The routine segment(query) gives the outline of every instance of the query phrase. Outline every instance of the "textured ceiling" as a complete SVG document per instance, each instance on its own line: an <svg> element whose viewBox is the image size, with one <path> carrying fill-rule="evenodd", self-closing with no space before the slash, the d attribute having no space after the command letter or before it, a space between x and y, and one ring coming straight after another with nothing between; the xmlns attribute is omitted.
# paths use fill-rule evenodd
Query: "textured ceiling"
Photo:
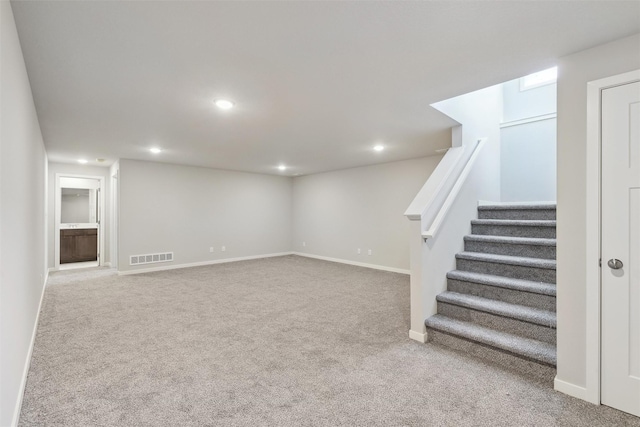
<svg viewBox="0 0 640 427"><path fill-rule="evenodd" d="M553 66L559 57L640 31L640 2L495 1L363 2L294 2L12 1L13 8L49 159L66 162L79 158L142 159L265 173L280 173L276 168L281 162L291 167L284 174L304 174L430 155L449 144L451 120L431 108L428 104ZM214 98L231 98L238 106L224 113L211 105ZM370 148L380 140L388 148L379 154ZM166 151L154 156L147 149L156 144Z"/></svg>

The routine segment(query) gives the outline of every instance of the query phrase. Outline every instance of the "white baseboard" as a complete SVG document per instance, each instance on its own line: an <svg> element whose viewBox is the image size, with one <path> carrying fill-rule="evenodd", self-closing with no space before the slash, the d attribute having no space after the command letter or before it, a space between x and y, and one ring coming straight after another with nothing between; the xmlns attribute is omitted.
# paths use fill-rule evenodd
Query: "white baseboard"
<svg viewBox="0 0 640 427"><path fill-rule="evenodd" d="M155 267L134 270L118 271L118 275L127 275L138 274L161 271L186 268L203 266L226 263L250 260L283 256L294 254L291 252L283 252L279 253L265 254L252 256L222 259L199 262L192 263L178 264L166 265Z"/></svg>
<svg viewBox="0 0 640 427"><path fill-rule="evenodd" d="M559 379L556 377L554 380L554 389L557 391L579 399L587 401L591 401L588 398L588 392L585 387L574 385L576 384L569 383ZM593 403L600 404L595 402L590 402Z"/></svg>
<svg viewBox="0 0 640 427"><path fill-rule="evenodd" d="M45 291L50 269L45 272L45 273L40 300L38 306L37 313L33 329L28 352L24 367L22 379L21 381L18 400L15 407L11 426L17 426L19 421L20 413L26 385L27 378L29 370L38 326L40 313L41 312Z"/></svg>
<svg viewBox="0 0 640 427"><path fill-rule="evenodd" d="M111 262L106 262L102 264L102 266L107 267L111 268L109 267L111 267Z"/></svg>
<svg viewBox="0 0 640 427"><path fill-rule="evenodd" d="M426 343L427 341L427 333L422 333L411 330L409 330L409 337L414 340L422 343Z"/></svg>
<svg viewBox="0 0 640 427"><path fill-rule="evenodd" d="M334 262L351 265L368 268L398 273L410 275L410 270L401 269L397 268L365 263L335 258L322 256L299 252L293 252L294 255Z"/></svg>

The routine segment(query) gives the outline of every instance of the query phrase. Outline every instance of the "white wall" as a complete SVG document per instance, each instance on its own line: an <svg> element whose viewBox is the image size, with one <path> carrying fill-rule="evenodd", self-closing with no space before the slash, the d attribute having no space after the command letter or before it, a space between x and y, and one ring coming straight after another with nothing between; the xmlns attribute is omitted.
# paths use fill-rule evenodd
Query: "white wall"
<svg viewBox="0 0 640 427"><path fill-rule="evenodd" d="M435 156L292 178L129 160L120 160L118 181L120 185L119 270L126 271L180 264L201 263L224 259L294 251L308 254L405 270L409 268L408 237L408 224L402 213L441 159ZM129 266L130 255L153 253L173 250L175 257L174 263L152 264ZM372 249L372 256L367 255L367 249ZM361 247L361 255L355 252Z"/></svg>
<svg viewBox="0 0 640 427"><path fill-rule="evenodd" d="M297 252L347 261L405 270L409 269L409 225L403 215L406 208L440 161L441 155L298 177L293 180L293 249ZM370 248L373 255L367 255ZM359 247L362 254L356 253Z"/></svg>
<svg viewBox="0 0 640 427"><path fill-rule="evenodd" d="M481 138L488 139L477 167L482 169L484 178L485 196L494 201L500 201L500 189L501 181L500 174L501 164L500 139L501 135L499 126L503 112L503 94L501 85L497 85L486 88L433 104L433 107L447 115L462 125L459 145L468 146L474 144Z"/></svg>
<svg viewBox="0 0 640 427"><path fill-rule="evenodd" d="M557 285L558 337L558 379L579 388L584 387L586 382L586 333L585 329L586 309L585 275L586 267L585 241L586 219L586 189L585 185L586 167L585 147L587 123L586 118L587 82L634 70L640 68L640 34L636 35L561 58L559 62L558 95L558 224Z"/></svg>
<svg viewBox="0 0 640 427"><path fill-rule="evenodd" d="M552 117L545 120L512 125L501 129L501 200L505 202L526 201L556 201L556 118ZM520 92L519 78L503 84L503 122L513 122L556 113L556 98L557 84L549 84Z"/></svg>
<svg viewBox="0 0 640 427"><path fill-rule="evenodd" d="M501 201L506 202L533 201L555 201L557 180L556 175L556 118L507 127L501 129Z"/></svg>
<svg viewBox="0 0 640 427"><path fill-rule="evenodd" d="M35 331L39 307L46 277L45 259L46 237L45 233L47 161L41 133L12 12L10 3L3 0L0 4L0 88L2 92L0 107L0 330L0 425L9 426L16 422L29 363L33 335Z"/></svg>
<svg viewBox="0 0 640 427"><path fill-rule="evenodd" d="M291 247L292 178L286 177L220 170L187 166L120 159L119 167L120 202L119 241L119 272L143 268L207 262L223 259L289 252ZM167 263L129 266L129 256L144 254L174 251L175 261ZM209 252L209 247L214 247L214 253ZM226 246L226 252L221 251L222 246Z"/></svg>
<svg viewBox="0 0 640 427"><path fill-rule="evenodd" d="M500 201L500 132L499 125L502 114L502 88L497 85L434 104L433 106L462 125L452 132L455 150L464 150L460 157L453 182L441 186L447 197L462 170L467 164L479 139L486 139L458 194L435 237L424 241L421 233L431 227L432 218L426 218L426 212L431 210L431 206L425 205L420 194L407 212L407 217L412 218L410 235L411 267L411 321L410 338L424 342L426 338L425 319L437 312L436 296L446 290L446 273L455 269L455 254L463 249L463 237L470 232L470 220L477 218L477 205L479 200ZM427 182L422 190L440 187L440 182ZM435 197L431 200L445 200L445 197ZM439 179L439 174L435 174L433 179ZM445 158L445 163L448 156L455 152L449 152ZM441 209L438 203L437 210Z"/></svg>
<svg viewBox="0 0 640 427"><path fill-rule="evenodd" d="M554 83L522 91L520 89L520 79L515 79L502 84L503 96L503 111L502 122L510 122L557 112L557 83Z"/></svg>
<svg viewBox="0 0 640 427"><path fill-rule="evenodd" d="M105 205L105 215L102 222L104 226L103 234L105 242L104 255L105 264L111 262L110 253L110 243L111 237L110 233L111 215L110 203L111 203L110 191L111 181L109 167L99 167L86 165L49 162L48 169L48 196L47 200L49 215L47 221L48 226L47 230L48 236L48 268L54 268L55 264L55 196L56 174L65 174L104 177L105 189L103 189Z"/></svg>

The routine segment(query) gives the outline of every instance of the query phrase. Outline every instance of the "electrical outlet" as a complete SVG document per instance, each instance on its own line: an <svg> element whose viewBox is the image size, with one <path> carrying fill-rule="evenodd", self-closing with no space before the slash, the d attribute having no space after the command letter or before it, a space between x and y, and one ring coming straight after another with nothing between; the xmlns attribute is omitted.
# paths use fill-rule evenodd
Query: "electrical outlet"
<svg viewBox="0 0 640 427"><path fill-rule="evenodd" d="M370 249L368 249L368 255L372 255L372 250Z"/></svg>
<svg viewBox="0 0 640 427"><path fill-rule="evenodd" d="M304 247L306 247L306 243L304 240L302 243L303 248Z"/></svg>
<svg viewBox="0 0 640 427"><path fill-rule="evenodd" d="M357 250L357 254L361 254L361 250L359 247Z"/></svg>
<svg viewBox="0 0 640 427"><path fill-rule="evenodd" d="M214 251L214 247L210 247L209 250L210 253L213 253Z"/></svg>
<svg viewBox="0 0 640 427"><path fill-rule="evenodd" d="M222 246L221 249L222 252L225 252L226 250L226 246Z"/></svg>

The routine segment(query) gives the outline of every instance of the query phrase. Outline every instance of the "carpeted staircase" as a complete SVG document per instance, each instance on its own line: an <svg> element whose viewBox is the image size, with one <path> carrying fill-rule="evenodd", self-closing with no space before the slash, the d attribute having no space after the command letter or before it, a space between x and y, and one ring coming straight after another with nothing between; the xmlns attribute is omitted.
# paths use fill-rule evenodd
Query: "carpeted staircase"
<svg viewBox="0 0 640 427"><path fill-rule="evenodd" d="M464 237L464 251L456 255L456 270L447 273L447 291L437 296L438 313L425 321L430 340L476 353L488 348L495 354L505 355L554 367L556 363L556 204L524 204L518 205L496 204L478 207L478 219L472 221L472 234Z"/></svg>

